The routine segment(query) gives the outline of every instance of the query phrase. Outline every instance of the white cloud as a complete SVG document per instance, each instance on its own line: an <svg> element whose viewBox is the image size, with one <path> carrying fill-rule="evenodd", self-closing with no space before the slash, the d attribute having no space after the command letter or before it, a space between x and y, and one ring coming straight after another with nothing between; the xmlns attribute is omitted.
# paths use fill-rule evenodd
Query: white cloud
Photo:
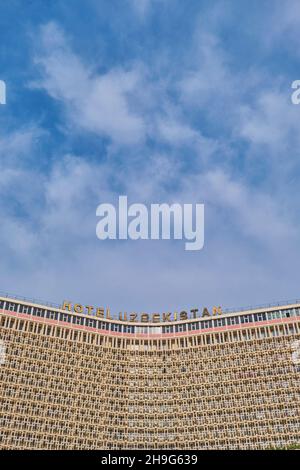
<svg viewBox="0 0 300 470"><path fill-rule="evenodd" d="M194 36L193 53L190 60L190 65L184 71L183 77L179 82L179 89L182 101L195 108L201 109L205 107L206 112L209 113L211 108L220 107L224 107L224 101L233 102L238 88L239 78L230 69L228 53L226 53L218 36L214 31L208 30L203 18L197 24L197 28Z"/></svg>
<svg viewBox="0 0 300 470"><path fill-rule="evenodd" d="M175 145L178 143L181 144L187 144L192 142L198 138L198 133L187 124L181 123L176 120L168 119L162 119L162 118L158 120L158 129L163 140L164 140Z"/></svg>
<svg viewBox="0 0 300 470"><path fill-rule="evenodd" d="M270 151L275 152L284 152L291 144L299 147L300 143L300 135L298 131L299 110L296 106L292 105L290 97L291 93L290 84L286 82L286 89L284 92L277 89L267 89L259 94L252 105L246 105L241 107L241 112L240 135L248 140L253 144L264 144L270 147Z"/></svg>
<svg viewBox="0 0 300 470"><path fill-rule="evenodd" d="M220 169L205 175L206 193L209 202L219 210L223 214L230 214L231 226L241 236L252 238L254 242L259 242L272 250L276 250L279 244L285 244L297 240L297 231L298 227L290 221L284 206L274 199L272 194L268 194L268 192L258 191L256 187L252 187L240 181L235 180Z"/></svg>
<svg viewBox="0 0 300 470"><path fill-rule="evenodd" d="M279 40L283 49L290 49L295 57L299 55L299 39L300 17L300 5L298 0L287 0L283 2L280 0L275 0L270 14L267 19L268 23L268 34L264 34L264 40L269 47L269 48L273 48L277 46Z"/></svg>
<svg viewBox="0 0 300 470"><path fill-rule="evenodd" d="M32 151L35 144L46 133L37 126L32 125L20 129L16 131L8 132L8 134L4 128L0 134L0 168L5 167L17 164L22 165L30 156Z"/></svg>
<svg viewBox="0 0 300 470"><path fill-rule="evenodd" d="M65 107L70 122L83 130L93 132L100 135L109 137L115 144L136 144L143 141L146 132L143 117L134 111L130 97L141 85L141 77L138 70L130 70L116 69L102 74L98 74L82 62L71 50L63 33L56 24L51 23L44 26L41 30L41 39L42 47L35 61L41 71L42 79L33 85L45 89L52 97L62 102Z"/></svg>

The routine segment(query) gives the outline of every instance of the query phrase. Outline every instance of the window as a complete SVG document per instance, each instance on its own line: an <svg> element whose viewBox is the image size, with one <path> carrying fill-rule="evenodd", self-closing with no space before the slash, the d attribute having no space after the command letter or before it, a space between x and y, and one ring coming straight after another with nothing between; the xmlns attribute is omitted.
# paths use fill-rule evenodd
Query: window
<svg viewBox="0 0 300 470"><path fill-rule="evenodd" d="M240 319L237 315L236 317L231 317L227 319L227 324L230 325L235 325L240 323Z"/></svg>
<svg viewBox="0 0 300 470"><path fill-rule="evenodd" d="M128 325L123 325L123 332L126 333L134 333L134 326Z"/></svg>
<svg viewBox="0 0 300 470"><path fill-rule="evenodd" d="M281 312L279 311L273 311L275 312L270 312L267 314L267 318L271 320L276 319L280 319L281 317Z"/></svg>
<svg viewBox="0 0 300 470"><path fill-rule="evenodd" d="M148 334L148 327L136 327L136 333L139 334Z"/></svg>
<svg viewBox="0 0 300 470"><path fill-rule="evenodd" d="M103 330L109 331L109 327L110 323L109 322L97 321L97 328Z"/></svg>
<svg viewBox="0 0 300 470"><path fill-rule="evenodd" d="M60 313L60 315L59 320L63 322L66 322L71 323L71 315Z"/></svg>
<svg viewBox="0 0 300 470"><path fill-rule="evenodd" d="M83 317L75 316L75 314L72 318L72 323L78 325L83 325L84 323L84 319Z"/></svg>
<svg viewBox="0 0 300 470"><path fill-rule="evenodd" d="M201 323L201 329L205 329L213 327L212 326L212 321L210 320L202 322Z"/></svg>
<svg viewBox="0 0 300 470"><path fill-rule="evenodd" d="M33 316L44 317L46 312L45 311L45 310L37 308L33 308L32 313Z"/></svg>
<svg viewBox="0 0 300 470"><path fill-rule="evenodd" d="M122 328L122 325L116 324L111 324L111 331L116 332L121 332Z"/></svg>
<svg viewBox="0 0 300 470"><path fill-rule="evenodd" d="M221 327L226 325L226 319L224 318L220 319L222 318L214 320L214 327Z"/></svg>
<svg viewBox="0 0 300 470"><path fill-rule="evenodd" d="M152 334L162 334L163 330L162 327L150 327L149 329L149 333Z"/></svg>
<svg viewBox="0 0 300 470"><path fill-rule="evenodd" d="M162 327L162 329L163 333L173 333L173 326L166 326Z"/></svg>
<svg viewBox="0 0 300 470"><path fill-rule="evenodd" d="M20 307L19 312L22 313L29 314L31 313L31 309L32 307L25 305L20 305Z"/></svg>
<svg viewBox="0 0 300 470"><path fill-rule="evenodd" d="M14 303L8 302L6 305L6 310L13 311L15 311L16 313L17 309L17 305Z"/></svg>
<svg viewBox="0 0 300 470"><path fill-rule="evenodd" d="M252 315L244 315L242 316L241 317L241 322L242 324L249 323L253 321Z"/></svg>
<svg viewBox="0 0 300 470"><path fill-rule="evenodd" d="M86 326L89 327L96 328L97 324L97 321L93 319L89 318L84 319L86 320Z"/></svg>
<svg viewBox="0 0 300 470"><path fill-rule="evenodd" d="M46 318L53 319L53 320L57 320L58 318L58 313L53 311L47 311L46 314Z"/></svg>
<svg viewBox="0 0 300 470"><path fill-rule="evenodd" d="M186 331L186 324L177 324L179 325L175 325L175 332L182 332Z"/></svg>
<svg viewBox="0 0 300 470"><path fill-rule="evenodd" d="M254 321L264 321L268 318L266 318L266 313L257 313L259 314L254 314Z"/></svg>

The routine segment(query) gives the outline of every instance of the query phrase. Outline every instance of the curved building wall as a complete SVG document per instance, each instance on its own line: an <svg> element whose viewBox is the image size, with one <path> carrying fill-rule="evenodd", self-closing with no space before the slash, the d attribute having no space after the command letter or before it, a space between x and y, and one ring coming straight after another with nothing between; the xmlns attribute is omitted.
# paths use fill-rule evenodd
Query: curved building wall
<svg viewBox="0 0 300 470"><path fill-rule="evenodd" d="M293 353L300 339L300 305L243 312L210 319L200 319L156 325L134 324L117 321L100 320L15 300L2 298L0 304L1 339L5 352L0 368L0 447L5 449L247 449L289 445L300 442L300 398L299 391L300 367Z"/></svg>

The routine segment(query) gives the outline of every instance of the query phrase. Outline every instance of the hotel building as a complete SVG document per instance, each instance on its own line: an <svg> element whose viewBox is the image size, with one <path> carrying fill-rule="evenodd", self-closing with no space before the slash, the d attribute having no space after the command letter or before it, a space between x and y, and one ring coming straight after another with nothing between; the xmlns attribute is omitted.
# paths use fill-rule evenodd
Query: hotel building
<svg viewBox="0 0 300 470"><path fill-rule="evenodd" d="M130 322L71 312L51 306L0 296L0 449L260 449L300 444L300 303L262 308L186 320L155 323Z"/></svg>

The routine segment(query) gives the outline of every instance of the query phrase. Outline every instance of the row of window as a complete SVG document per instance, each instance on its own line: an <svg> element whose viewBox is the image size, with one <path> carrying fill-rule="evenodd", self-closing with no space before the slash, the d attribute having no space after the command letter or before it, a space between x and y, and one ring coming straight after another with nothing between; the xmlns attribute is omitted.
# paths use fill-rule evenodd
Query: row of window
<svg viewBox="0 0 300 470"><path fill-rule="evenodd" d="M183 324L167 325L154 327L150 326L138 326L113 323L99 320L95 318L87 317L82 317L72 314L43 309L26 305L14 303L2 300L0 303L0 309L31 315L35 317L45 318L51 320L70 323L75 325L107 331L122 333L138 334L153 335L177 333L189 331L196 331L222 327L267 321L278 319L283 319L293 317L300 317L300 308L287 309L275 311L241 315L237 316L227 316L201 321L197 321Z"/></svg>

